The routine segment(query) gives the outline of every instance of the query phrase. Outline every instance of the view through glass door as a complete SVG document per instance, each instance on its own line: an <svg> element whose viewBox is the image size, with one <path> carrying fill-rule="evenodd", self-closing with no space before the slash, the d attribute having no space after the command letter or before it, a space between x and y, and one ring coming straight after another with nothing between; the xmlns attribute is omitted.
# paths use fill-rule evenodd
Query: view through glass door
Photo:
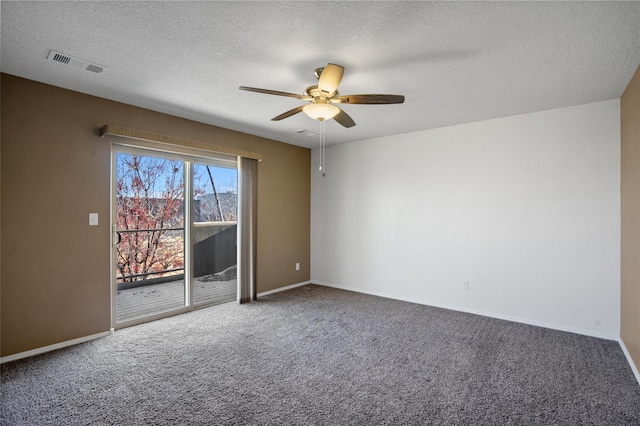
<svg viewBox="0 0 640 426"><path fill-rule="evenodd" d="M115 198L114 226L115 290L115 321L119 324L156 317L201 305L236 299L237 290L236 268L237 258L236 236L237 232L237 170L235 164L205 160L197 162L139 150L124 150L114 153L115 170L114 183Z"/></svg>
<svg viewBox="0 0 640 426"><path fill-rule="evenodd" d="M193 168L194 181L192 230L193 248L193 304L197 305L235 299L237 292L237 169L217 167L213 165L194 163Z"/></svg>

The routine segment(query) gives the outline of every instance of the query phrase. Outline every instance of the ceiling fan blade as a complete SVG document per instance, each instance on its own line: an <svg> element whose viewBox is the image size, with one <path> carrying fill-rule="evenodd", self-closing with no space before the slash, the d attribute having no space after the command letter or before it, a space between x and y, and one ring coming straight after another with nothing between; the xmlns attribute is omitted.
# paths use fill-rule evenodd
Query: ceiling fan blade
<svg viewBox="0 0 640 426"><path fill-rule="evenodd" d="M356 124L352 118L345 112L341 109L340 111L334 118L337 122L346 128L349 128L355 126Z"/></svg>
<svg viewBox="0 0 640 426"><path fill-rule="evenodd" d="M318 89L322 91L327 93L332 94L337 90L340 83L342 79L344 72L344 68L339 65L329 63L324 68L319 78Z"/></svg>
<svg viewBox="0 0 640 426"><path fill-rule="evenodd" d="M379 94L361 94L359 95L346 95L333 98L330 101L334 103L363 104L396 104L403 103L405 99L403 95Z"/></svg>
<svg viewBox="0 0 640 426"><path fill-rule="evenodd" d="M309 98L308 96L300 95L292 93L265 89L251 87L241 86L239 88L240 90L256 92L266 94L290 97L298 99L308 100Z"/></svg>
<svg viewBox="0 0 640 426"><path fill-rule="evenodd" d="M279 121L294 115L302 111L305 105L301 105L301 106L295 108L277 116L271 119L271 121Z"/></svg>

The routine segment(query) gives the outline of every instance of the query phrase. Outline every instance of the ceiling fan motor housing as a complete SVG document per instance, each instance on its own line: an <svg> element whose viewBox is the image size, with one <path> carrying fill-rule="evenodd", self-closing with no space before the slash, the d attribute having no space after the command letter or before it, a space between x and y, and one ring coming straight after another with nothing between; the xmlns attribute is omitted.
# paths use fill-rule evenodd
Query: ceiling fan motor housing
<svg viewBox="0 0 640 426"><path fill-rule="evenodd" d="M332 93L328 93L323 91L319 89L317 85L314 85L307 87L304 92L305 95L311 97L315 100L319 98L324 99L329 99L331 98L339 95L339 92L337 90Z"/></svg>

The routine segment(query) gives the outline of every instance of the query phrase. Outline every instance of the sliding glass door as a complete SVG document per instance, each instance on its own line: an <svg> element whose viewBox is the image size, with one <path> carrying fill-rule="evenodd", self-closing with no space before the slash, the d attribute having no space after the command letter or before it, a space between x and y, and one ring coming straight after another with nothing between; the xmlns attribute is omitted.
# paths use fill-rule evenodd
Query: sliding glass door
<svg viewBox="0 0 640 426"><path fill-rule="evenodd" d="M237 167L234 161L190 157L135 148L114 146L113 211L114 304L114 327L145 321L188 310L193 307L235 299L237 292Z"/></svg>
<svg viewBox="0 0 640 426"><path fill-rule="evenodd" d="M237 182L237 168L220 167L210 164L194 163L193 168L193 177L194 187L192 204L193 274L193 304L197 305L235 299L237 294L237 204L238 199Z"/></svg>

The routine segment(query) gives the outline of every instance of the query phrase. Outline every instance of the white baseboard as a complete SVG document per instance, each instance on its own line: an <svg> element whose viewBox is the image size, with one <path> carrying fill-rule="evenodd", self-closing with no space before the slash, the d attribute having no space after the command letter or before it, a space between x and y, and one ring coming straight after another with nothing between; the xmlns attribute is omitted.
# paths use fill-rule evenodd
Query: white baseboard
<svg viewBox="0 0 640 426"><path fill-rule="evenodd" d="M640 385L640 373L633 360L623 340L620 337L619 342L619 343L623 352L624 353L631 368L639 385Z"/></svg>
<svg viewBox="0 0 640 426"><path fill-rule="evenodd" d="M288 290L302 286L309 284L311 284L311 281L305 281L303 282L294 284L263 292L258 293L256 297L260 297L279 292Z"/></svg>
<svg viewBox="0 0 640 426"><path fill-rule="evenodd" d="M397 300L440 308L467 313L519 323L562 331L609 340L618 341L618 336L581 329L537 321L524 318L516 317L478 310L465 308L438 303L433 302L420 299L413 299L400 297L383 292L367 291L357 288L312 280L312 283L328 287L335 288Z"/></svg>
<svg viewBox="0 0 640 426"><path fill-rule="evenodd" d="M52 351L74 345L90 341L99 338L105 337L113 334L114 330L112 328L111 330L95 334L74 339L50 345L11 355L0 357L0 364L17 360Z"/></svg>

